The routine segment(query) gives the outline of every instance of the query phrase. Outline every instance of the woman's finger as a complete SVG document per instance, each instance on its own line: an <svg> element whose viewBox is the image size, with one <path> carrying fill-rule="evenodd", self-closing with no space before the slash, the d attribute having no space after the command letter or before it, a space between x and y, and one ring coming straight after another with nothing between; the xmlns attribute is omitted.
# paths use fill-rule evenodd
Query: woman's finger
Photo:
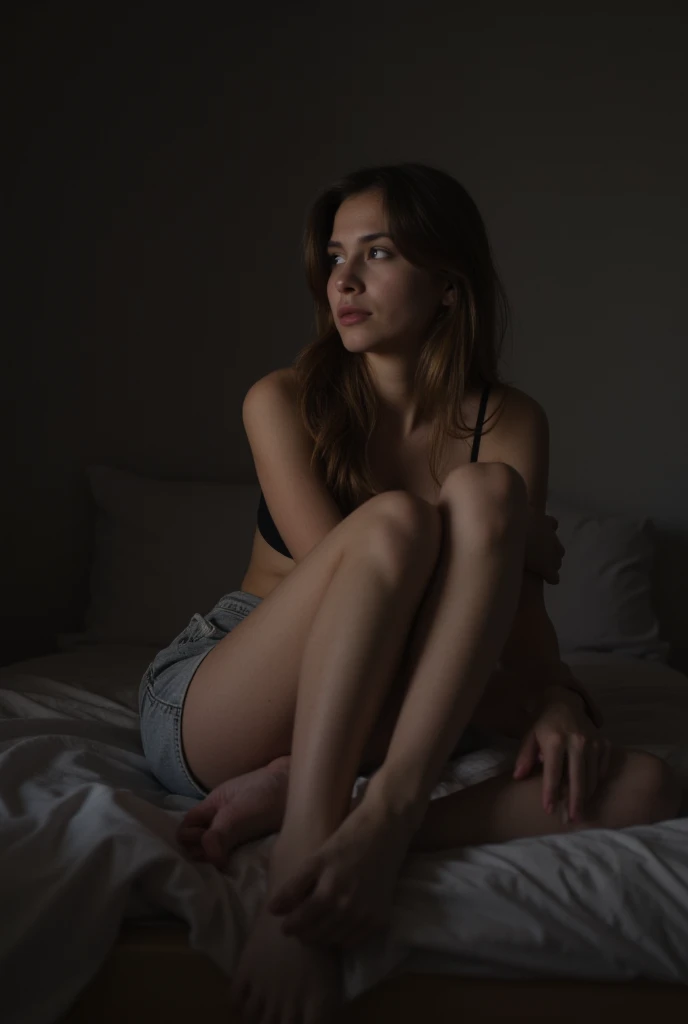
<svg viewBox="0 0 688 1024"><path fill-rule="evenodd" d="M176 835L178 841L185 842L199 842L206 830L206 827L196 826L180 826Z"/></svg>
<svg viewBox="0 0 688 1024"><path fill-rule="evenodd" d="M556 735L544 750L543 771L543 806L547 814L551 814L558 798L558 791L561 783L565 754L564 744L561 737Z"/></svg>
<svg viewBox="0 0 688 1024"><path fill-rule="evenodd" d="M598 761L600 756L599 752L591 749L588 753L584 760L584 765L585 787L583 801L586 807L594 796L598 782Z"/></svg>
<svg viewBox="0 0 688 1024"><path fill-rule="evenodd" d="M184 816L178 827L178 831L193 826L207 827L213 820L217 812L217 808L203 801L189 809Z"/></svg>
<svg viewBox="0 0 688 1024"><path fill-rule="evenodd" d="M569 805L568 812L571 820L576 820L582 812L585 797L586 781L586 758L584 752L584 747L578 736L574 735L569 738L568 754Z"/></svg>
<svg viewBox="0 0 688 1024"><path fill-rule="evenodd" d="M603 750L601 745L594 742L589 747L585 770L586 772L586 782L585 799L586 803L594 797L599 781L599 768L601 759L603 755Z"/></svg>
<svg viewBox="0 0 688 1024"><path fill-rule="evenodd" d="M290 879L275 892L268 902L268 909L272 914L282 915L293 910L309 897L318 884L320 864L316 857L310 861L301 866L295 876Z"/></svg>
<svg viewBox="0 0 688 1024"><path fill-rule="evenodd" d="M305 941L322 942L327 940L334 924L339 915L334 915L331 904L313 896L296 910L287 915L283 923L282 929L284 934L297 936Z"/></svg>
<svg viewBox="0 0 688 1024"><path fill-rule="evenodd" d="M513 778L524 778L528 776L532 770L538 755L538 747L537 740L533 731L531 730L524 739L515 761ZM542 761L542 755L538 758Z"/></svg>

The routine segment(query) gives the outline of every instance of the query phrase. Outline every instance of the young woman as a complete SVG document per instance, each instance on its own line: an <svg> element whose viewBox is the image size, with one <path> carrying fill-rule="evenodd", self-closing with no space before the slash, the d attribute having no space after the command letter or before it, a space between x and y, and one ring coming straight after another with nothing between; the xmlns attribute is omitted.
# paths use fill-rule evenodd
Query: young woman
<svg viewBox="0 0 688 1024"><path fill-rule="evenodd" d="M448 174L423 165L406 164L360 170L322 192L309 214L305 236L306 267L316 310L317 338L299 353L293 366L270 373L249 388L242 416L263 493L250 565L240 590L229 593L206 616L194 615L188 627L150 664L141 686L142 738L154 772L171 790L205 798L185 816L177 837L190 856L223 866L232 847L279 830L271 854L267 896L242 955L232 988L236 1006L250 1022L331 1019L341 996L337 949L359 942L387 921L398 873L409 850L427 850L595 827L620 827L670 818L679 809L680 790L664 762L642 752L615 748L599 733L599 713L561 660L543 600L543 579L556 583L563 550L545 513L548 472L548 423L538 402L500 379L497 362L508 310L480 214L464 188ZM447 759L486 743L481 727L523 738L516 769L441 799L429 800ZM360 773L371 775L362 800L351 802L353 783ZM563 816L549 813L562 788L566 794Z"/></svg>

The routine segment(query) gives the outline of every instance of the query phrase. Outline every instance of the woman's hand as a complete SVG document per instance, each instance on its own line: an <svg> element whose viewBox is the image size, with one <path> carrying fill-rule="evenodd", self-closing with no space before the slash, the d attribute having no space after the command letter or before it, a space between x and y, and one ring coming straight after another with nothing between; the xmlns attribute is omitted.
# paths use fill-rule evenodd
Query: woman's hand
<svg viewBox="0 0 688 1024"><path fill-rule="evenodd" d="M568 791L568 816L573 821L583 814L584 805L593 795L608 771L612 750L611 742L602 735L585 712L583 701L574 692L554 685L547 692L545 705L534 724L525 735L516 760L513 777L517 779L527 778L538 761L543 763L543 806L546 812L551 814L558 799L561 785L561 799L565 800Z"/></svg>
<svg viewBox="0 0 688 1024"><path fill-rule="evenodd" d="M526 540L525 561L525 569L540 576L547 582L551 584L559 584L559 574L565 550L557 535L558 522L555 517L538 511L531 506Z"/></svg>

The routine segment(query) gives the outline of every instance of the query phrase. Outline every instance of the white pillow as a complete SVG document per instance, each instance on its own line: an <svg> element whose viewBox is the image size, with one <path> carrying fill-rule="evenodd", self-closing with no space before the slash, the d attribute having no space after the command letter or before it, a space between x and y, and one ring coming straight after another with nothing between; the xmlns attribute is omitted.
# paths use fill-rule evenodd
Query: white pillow
<svg viewBox="0 0 688 1024"><path fill-rule="evenodd" d="M94 554L90 574L90 602L85 619L85 632L62 637L62 648L73 646L74 642L149 644L164 648L187 624L194 612L207 613L226 592L240 589L250 558L259 497L259 484L229 484L151 479L106 466L90 466L87 473L97 509Z"/></svg>
<svg viewBox="0 0 688 1024"><path fill-rule="evenodd" d="M96 506L95 548L90 577L90 600L83 633L61 637L63 650L81 642L167 645L187 624L194 612L207 613L223 594L240 588L250 559L260 493L259 484L215 483L151 479L106 466L91 466L87 472ZM564 656L573 652L608 652L622 656L666 660L669 645L659 640L659 627L651 603L651 574L654 549L650 521L597 515L579 509L566 498L552 494L547 509L559 519L559 535L566 550L558 585L544 584L545 602Z"/></svg>
<svg viewBox="0 0 688 1024"><path fill-rule="evenodd" d="M661 640L659 624L653 607L652 582L655 551L654 529L650 519L601 514L582 508L571 499L551 493L546 510L559 520L558 536L566 549L558 584L544 586L545 605L558 637L562 657L571 652L607 652L621 656L666 661L670 644Z"/></svg>

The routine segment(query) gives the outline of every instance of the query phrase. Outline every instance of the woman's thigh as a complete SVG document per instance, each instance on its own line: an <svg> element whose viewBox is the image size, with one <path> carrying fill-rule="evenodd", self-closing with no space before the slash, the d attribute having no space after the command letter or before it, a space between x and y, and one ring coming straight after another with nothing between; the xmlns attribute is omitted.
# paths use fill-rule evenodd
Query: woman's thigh
<svg viewBox="0 0 688 1024"><path fill-rule="evenodd" d="M264 600L238 591L225 596L207 616L195 615L186 630L151 663L141 686L142 736L146 755L156 775L173 791L201 797L218 783L252 770L290 752L301 660L311 625L346 548L388 536L394 521L415 528L418 538L427 534L427 518L437 510L401 491L383 493L358 508L332 530Z"/></svg>

